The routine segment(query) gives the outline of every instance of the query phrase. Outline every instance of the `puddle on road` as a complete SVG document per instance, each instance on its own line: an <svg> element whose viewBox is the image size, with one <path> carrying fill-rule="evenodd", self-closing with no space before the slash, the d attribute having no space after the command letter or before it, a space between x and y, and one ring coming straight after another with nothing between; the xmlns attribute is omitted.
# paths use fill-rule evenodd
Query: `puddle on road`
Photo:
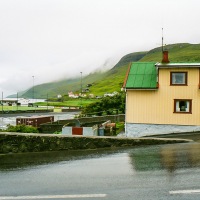
<svg viewBox="0 0 200 200"><path fill-rule="evenodd" d="M102 157L111 154L115 154L124 151L124 149L99 149L97 150L80 150L68 151L38 152L26 153L22 153L12 154L14 153L6 154L0 154L0 170L15 170L38 165L49 164L65 161L82 160L82 159L95 158Z"/></svg>
<svg viewBox="0 0 200 200"><path fill-rule="evenodd" d="M0 171L11 170L16 170L34 166L50 164L65 161L69 161L86 159L99 158L115 154L126 153L130 159L130 163L136 171L146 171L165 170L171 173L181 168L200 168L200 143L188 143L186 144L181 144L159 145L133 148L121 149L106 149L73 151L69 151L49 152L27 153L9 154L0 155Z"/></svg>

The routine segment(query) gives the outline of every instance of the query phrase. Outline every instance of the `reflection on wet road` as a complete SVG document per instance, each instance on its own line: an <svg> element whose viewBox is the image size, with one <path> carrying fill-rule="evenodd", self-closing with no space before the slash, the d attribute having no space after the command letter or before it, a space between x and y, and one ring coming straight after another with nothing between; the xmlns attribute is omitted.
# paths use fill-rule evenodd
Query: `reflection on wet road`
<svg viewBox="0 0 200 200"><path fill-rule="evenodd" d="M153 146L127 149L99 150L93 151L72 151L20 154L0 155L0 200L7 199L94 199L101 199L112 200L117 199L130 200L134 199L151 200L158 200L162 199L167 200L176 200L180 199L189 200L200 199L200 148L198 143L190 143L188 144L166 145Z"/></svg>
<svg viewBox="0 0 200 200"><path fill-rule="evenodd" d="M164 167L171 173L175 172L175 170L182 168L191 168L200 167L200 143L190 143L192 144L182 145L175 145L172 147L163 147L161 150L161 162Z"/></svg>

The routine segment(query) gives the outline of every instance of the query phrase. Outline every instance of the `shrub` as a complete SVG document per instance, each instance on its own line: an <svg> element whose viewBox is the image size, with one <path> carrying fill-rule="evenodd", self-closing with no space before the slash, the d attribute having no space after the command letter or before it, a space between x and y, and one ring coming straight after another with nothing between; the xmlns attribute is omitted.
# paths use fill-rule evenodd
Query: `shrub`
<svg viewBox="0 0 200 200"><path fill-rule="evenodd" d="M109 114L113 114L115 111L115 114L122 113L126 112L125 111L125 93L123 92L120 93L112 97L110 97L108 96L103 98L98 102L90 104L83 108L82 113L83 114L87 115L88 114L93 115L91 114L99 115L103 113L104 112L109 115Z"/></svg>
<svg viewBox="0 0 200 200"><path fill-rule="evenodd" d="M15 126L11 125L7 125L7 129L4 131L10 132L14 132L29 133L37 133L39 132L37 128L32 126L22 125L17 125Z"/></svg>

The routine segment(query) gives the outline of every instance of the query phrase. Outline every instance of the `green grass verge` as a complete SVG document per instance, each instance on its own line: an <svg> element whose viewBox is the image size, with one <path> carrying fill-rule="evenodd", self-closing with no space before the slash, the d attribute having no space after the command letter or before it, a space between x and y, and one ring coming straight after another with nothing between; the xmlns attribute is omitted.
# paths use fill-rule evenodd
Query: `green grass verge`
<svg viewBox="0 0 200 200"><path fill-rule="evenodd" d="M98 99L87 99L81 98L83 99L75 99L69 100L62 102L48 102L48 106L61 107L79 107L83 106L83 107L92 103L99 101ZM39 102L41 103L36 103L36 105L41 106L47 106L47 102Z"/></svg>
<svg viewBox="0 0 200 200"><path fill-rule="evenodd" d="M100 101L97 99L71 99L73 100L69 100L62 102L48 102L48 104L47 106L47 102L39 102L34 104L36 105L35 107L21 106L6 106L0 107L0 111L8 112L11 111L26 111L41 110L45 110L51 106L55 107L55 112L59 112L62 110L59 108L64 107L85 107L85 106L95 102ZM43 107L40 107L41 106Z"/></svg>
<svg viewBox="0 0 200 200"><path fill-rule="evenodd" d="M21 106L4 106L0 108L0 111L4 110L2 111L14 111L18 110L22 111L31 110L43 110L46 108L35 107Z"/></svg>

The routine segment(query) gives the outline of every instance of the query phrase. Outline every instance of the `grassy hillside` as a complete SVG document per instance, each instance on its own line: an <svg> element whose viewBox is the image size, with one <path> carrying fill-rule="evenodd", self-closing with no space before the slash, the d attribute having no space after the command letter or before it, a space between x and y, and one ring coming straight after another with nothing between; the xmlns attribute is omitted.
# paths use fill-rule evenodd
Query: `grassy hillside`
<svg viewBox="0 0 200 200"><path fill-rule="evenodd" d="M130 62L134 62L138 61L148 53L146 52L138 52L129 54L123 56L117 64L110 70L104 74L104 78L99 81L96 81L94 85L90 88L91 93L97 96L98 95L102 96L105 93L111 93L115 91L119 92L121 90L124 80L127 69Z"/></svg>
<svg viewBox="0 0 200 200"><path fill-rule="evenodd" d="M173 44L165 46L164 49L169 51L169 58L170 62L200 62L200 44L193 44L185 43L181 43L179 44ZM162 58L162 51L161 47L160 47L149 51L140 61L148 61L161 62Z"/></svg>
<svg viewBox="0 0 200 200"><path fill-rule="evenodd" d="M106 92L120 91L120 90L122 86L128 65L129 62L132 62L137 61L143 57L148 52L137 52L135 53L129 54L125 56L110 70L106 72L98 72L92 73L87 76L82 78L82 88L86 88L87 84L92 84L92 87L90 87L90 93L91 93L97 96L102 95ZM81 88L81 77L71 79L54 82L38 85L34 87L34 98L44 98L51 97L55 97L59 94L64 95L68 93L70 91L76 92L80 92ZM31 98L33 97L33 88L31 88L25 92L20 97Z"/></svg>
<svg viewBox="0 0 200 200"><path fill-rule="evenodd" d="M149 52L144 51L146 52L141 52L131 53L124 56L120 59L120 61L113 67L116 68L122 66L124 66L131 62L135 62L140 60Z"/></svg>
<svg viewBox="0 0 200 200"><path fill-rule="evenodd" d="M80 92L81 88L81 77L79 77L77 78L71 79L54 82L38 85L34 87L34 98L47 98L47 94L48 96L49 97L57 97L58 94L64 95L68 94L69 91L78 92ZM103 80L106 75L106 73L102 73L98 72L100 73L93 73L87 76L82 78L82 87L85 88L87 84L91 83L95 83L98 81ZM31 88L20 97L28 98L32 98L33 96L33 88Z"/></svg>
<svg viewBox="0 0 200 200"><path fill-rule="evenodd" d="M120 66L116 68L111 69L111 70L106 73L104 79L101 80L97 82L91 87L90 88L91 93L96 95L96 96L100 95L101 96L105 93L111 93L115 91L119 92L121 90L124 80L126 72L128 68L128 64L124 65L126 66Z"/></svg>
<svg viewBox="0 0 200 200"><path fill-rule="evenodd" d="M144 62L148 61L161 62L162 58L162 51L161 47L150 50L149 52L139 52L128 54L121 58L119 62L110 70L106 72L102 73L100 72L92 73L82 79L82 85L84 89L87 84L94 84L90 88L90 93L97 95L102 95L107 92L121 91L120 90L122 86L129 63L132 62L140 61ZM81 81L79 77L73 79L65 80L38 85L34 87L34 98L46 98L48 93L48 97L55 97L59 94L65 95L70 91L76 92L74 91L80 92L81 86ZM164 48L169 51L169 58L170 62L200 62L200 44L195 44L182 43L178 44L173 44L165 46ZM27 97L32 98L33 94L33 89L31 88L23 93L22 97Z"/></svg>

